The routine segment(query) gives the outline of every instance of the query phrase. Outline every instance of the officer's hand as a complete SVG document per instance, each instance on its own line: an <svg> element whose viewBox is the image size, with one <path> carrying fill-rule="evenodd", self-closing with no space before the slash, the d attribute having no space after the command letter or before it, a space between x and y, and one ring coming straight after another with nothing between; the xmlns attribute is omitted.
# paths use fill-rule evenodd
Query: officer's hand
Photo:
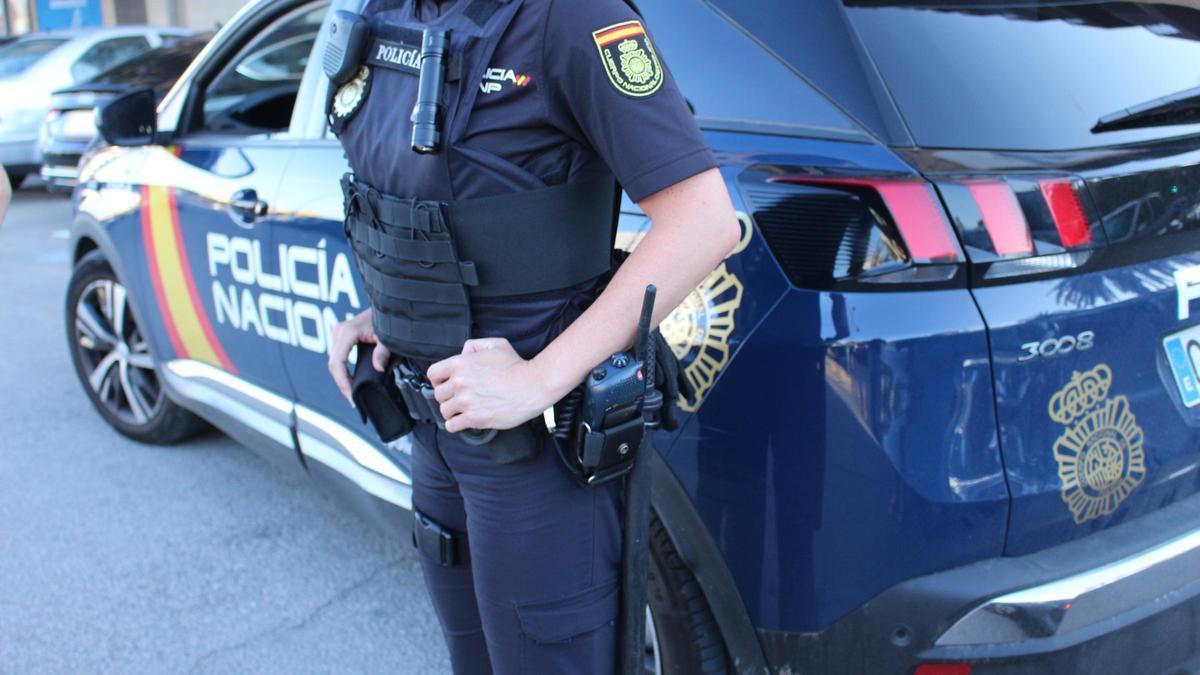
<svg viewBox="0 0 1200 675"><path fill-rule="evenodd" d="M384 372L391 353L379 343L373 331L372 320L372 310L369 308L356 316L338 324L333 329L328 368L338 388L353 406L351 395L352 381L347 365L350 352L360 343L371 343L376 345L372 355L372 365L377 371Z"/></svg>
<svg viewBox="0 0 1200 675"><path fill-rule="evenodd" d="M512 428L540 414L552 403L543 386L544 379L537 374L533 362L522 359L504 338L490 338L466 341L462 354L438 362L429 368L427 375L432 384L449 432L458 432L469 429L493 429L500 430Z"/></svg>

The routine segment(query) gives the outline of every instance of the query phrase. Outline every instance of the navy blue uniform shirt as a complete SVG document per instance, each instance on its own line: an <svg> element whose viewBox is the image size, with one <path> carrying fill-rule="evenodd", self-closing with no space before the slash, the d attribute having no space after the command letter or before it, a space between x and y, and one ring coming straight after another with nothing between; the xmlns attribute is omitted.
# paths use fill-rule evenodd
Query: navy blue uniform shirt
<svg viewBox="0 0 1200 675"><path fill-rule="evenodd" d="M384 78L406 78L406 74L377 70L371 95L341 136L357 178L396 196L429 199L468 199L578 182L611 172L634 202L717 165L647 28L625 0L524 0L508 23L487 63L469 65L456 100L471 101L454 115L467 115L461 137L440 155L420 156L409 150L411 100L396 100L415 94L415 84L393 85ZM515 302L507 299L472 299L475 337L507 336L526 358L535 353L592 299L594 283ZM461 14L472 0L414 0L367 6L375 24L415 22L435 26L465 25Z"/></svg>
<svg viewBox="0 0 1200 675"><path fill-rule="evenodd" d="M497 155L518 165L548 185L572 182L610 169L634 202L716 165L713 157L699 132L690 111L641 20L624 0L527 0L504 35L482 80L463 144ZM621 70L621 46L631 47L649 79L639 84ZM617 73L610 73L609 54L613 53Z"/></svg>

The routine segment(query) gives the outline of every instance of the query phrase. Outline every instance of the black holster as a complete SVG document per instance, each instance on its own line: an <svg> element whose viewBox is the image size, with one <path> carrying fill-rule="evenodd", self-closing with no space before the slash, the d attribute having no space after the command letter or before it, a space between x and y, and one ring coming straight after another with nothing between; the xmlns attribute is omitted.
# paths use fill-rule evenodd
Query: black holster
<svg viewBox="0 0 1200 675"><path fill-rule="evenodd" d="M377 370L372 366L372 357L374 345L362 343L358 345L356 366L353 377L352 392L352 400L364 423L370 422L383 442L389 443L410 432L414 425L413 419L402 405L403 401L391 370L391 363L384 373Z"/></svg>

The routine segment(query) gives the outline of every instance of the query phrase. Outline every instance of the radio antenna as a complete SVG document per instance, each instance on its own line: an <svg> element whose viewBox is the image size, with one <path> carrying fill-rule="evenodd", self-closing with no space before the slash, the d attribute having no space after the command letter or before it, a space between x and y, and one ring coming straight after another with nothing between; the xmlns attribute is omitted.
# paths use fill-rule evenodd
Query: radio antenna
<svg viewBox="0 0 1200 675"><path fill-rule="evenodd" d="M650 336L656 293L656 285L650 284L646 288L640 317L635 340L635 354L639 360L644 360L651 355L649 351L650 347Z"/></svg>

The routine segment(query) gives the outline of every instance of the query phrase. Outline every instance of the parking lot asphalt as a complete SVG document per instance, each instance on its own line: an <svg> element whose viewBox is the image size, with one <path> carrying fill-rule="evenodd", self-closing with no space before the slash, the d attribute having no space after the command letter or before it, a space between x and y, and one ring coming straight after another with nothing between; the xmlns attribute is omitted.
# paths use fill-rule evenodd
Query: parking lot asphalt
<svg viewBox="0 0 1200 675"><path fill-rule="evenodd" d="M71 200L28 185L18 193L0 231L0 672L25 673L377 673L448 673L448 658L424 586L415 552L404 542L391 540L322 493L305 478L284 475L216 431L176 447L145 447L119 435L93 410L72 370L63 323L63 300L70 271L67 245Z"/></svg>

